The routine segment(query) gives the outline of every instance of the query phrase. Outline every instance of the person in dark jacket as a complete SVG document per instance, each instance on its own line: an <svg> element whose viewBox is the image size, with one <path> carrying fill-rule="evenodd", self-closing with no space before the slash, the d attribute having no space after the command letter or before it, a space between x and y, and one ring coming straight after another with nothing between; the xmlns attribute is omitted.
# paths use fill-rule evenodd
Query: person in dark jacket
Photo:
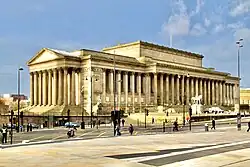
<svg viewBox="0 0 250 167"><path fill-rule="evenodd" d="M215 130L215 119L213 117L212 123L212 127L210 128Z"/></svg>
<svg viewBox="0 0 250 167"><path fill-rule="evenodd" d="M248 123L248 128L247 132L249 132L250 128L250 120Z"/></svg>
<svg viewBox="0 0 250 167"><path fill-rule="evenodd" d="M130 123L129 130L130 135L132 135L134 130L132 123L131 125Z"/></svg>

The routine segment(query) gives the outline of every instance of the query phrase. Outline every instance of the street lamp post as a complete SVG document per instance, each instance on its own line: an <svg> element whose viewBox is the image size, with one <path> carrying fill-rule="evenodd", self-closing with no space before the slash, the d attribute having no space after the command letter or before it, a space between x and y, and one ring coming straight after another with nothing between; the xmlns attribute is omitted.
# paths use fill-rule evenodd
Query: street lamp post
<svg viewBox="0 0 250 167"><path fill-rule="evenodd" d="M18 122L17 129L17 133L19 133L20 125L20 83L21 71L24 69L20 67L18 70Z"/></svg>
<svg viewBox="0 0 250 167"><path fill-rule="evenodd" d="M242 43L243 39L239 39L236 43L237 47L238 45L237 56L237 60L238 72L239 84L238 88L239 86L238 91L238 111L239 109L237 116L237 126L238 130L241 130L241 119L240 104L240 48L244 47L243 46Z"/></svg>

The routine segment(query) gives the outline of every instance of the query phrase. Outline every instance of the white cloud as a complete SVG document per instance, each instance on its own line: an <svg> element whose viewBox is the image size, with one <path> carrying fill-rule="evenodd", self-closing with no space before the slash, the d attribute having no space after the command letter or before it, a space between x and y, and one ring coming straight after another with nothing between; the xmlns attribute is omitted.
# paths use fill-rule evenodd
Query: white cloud
<svg viewBox="0 0 250 167"><path fill-rule="evenodd" d="M240 28L243 28L244 26L245 25L241 22L237 22L235 23L231 23L227 25L227 28L234 30L236 30Z"/></svg>
<svg viewBox="0 0 250 167"><path fill-rule="evenodd" d="M190 23L189 17L185 15L174 15L169 18L168 23L164 23L162 28L163 32L167 32L169 34L179 36L180 34L180 36L184 35L188 35L189 31Z"/></svg>
<svg viewBox="0 0 250 167"><path fill-rule="evenodd" d="M190 19L195 15L200 12L201 8L204 4L204 0L197 0L196 3L196 9L190 13L188 13L187 7L184 2L183 0L178 0L173 2L172 11L173 9L173 14L169 17L167 22L165 22L162 26L162 32L171 36L182 36L189 35L190 33L190 29L191 23ZM195 35L202 34L204 33L205 29L200 25L195 25L194 27L195 29L191 34Z"/></svg>
<svg viewBox="0 0 250 167"><path fill-rule="evenodd" d="M203 5L205 4L204 0L197 0L196 3L196 11L195 12L196 14L199 13Z"/></svg>
<svg viewBox="0 0 250 167"><path fill-rule="evenodd" d="M215 26L212 31L214 33L218 33L224 30L225 26L222 24L219 24L215 25Z"/></svg>
<svg viewBox="0 0 250 167"><path fill-rule="evenodd" d="M191 35L198 36L203 35L207 32L205 28L199 23L196 23L192 28L190 32Z"/></svg>
<svg viewBox="0 0 250 167"><path fill-rule="evenodd" d="M208 27L211 25L211 21L207 18L205 18L204 23L205 26Z"/></svg>
<svg viewBox="0 0 250 167"><path fill-rule="evenodd" d="M236 0L238 1L234 1L233 7L230 12L231 16L235 16L233 17L247 13L250 11L250 0Z"/></svg>
<svg viewBox="0 0 250 167"><path fill-rule="evenodd" d="M248 28L242 28L237 30L236 30L234 34L235 40L237 40L241 38L244 39L245 42L250 42L250 29Z"/></svg>

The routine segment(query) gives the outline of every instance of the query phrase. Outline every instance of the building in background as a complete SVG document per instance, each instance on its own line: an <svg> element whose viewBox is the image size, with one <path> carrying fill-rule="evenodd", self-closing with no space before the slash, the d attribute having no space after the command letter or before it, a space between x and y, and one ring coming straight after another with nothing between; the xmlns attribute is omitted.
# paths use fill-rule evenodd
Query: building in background
<svg viewBox="0 0 250 167"><path fill-rule="evenodd" d="M65 115L69 109L72 115L81 115L83 109L90 116L91 107L96 108L96 105L102 103L101 114L110 114L114 107L114 99L116 104L115 108L127 112L143 112L146 107L152 112L157 112L161 109L172 108L176 110L182 110L184 106L190 105L192 97L202 96L202 104L206 107L216 106L230 108L234 111L235 104L238 104L239 79L228 73L216 71L214 68L207 68L202 66L203 55L198 54L141 41L131 43L121 44L116 46L105 48L101 51L83 49L72 52L61 51L47 48L40 50L27 64L30 71L30 105L29 112L46 114L49 112L54 114ZM115 83L116 91L113 90ZM116 77L114 77L114 68Z"/></svg>

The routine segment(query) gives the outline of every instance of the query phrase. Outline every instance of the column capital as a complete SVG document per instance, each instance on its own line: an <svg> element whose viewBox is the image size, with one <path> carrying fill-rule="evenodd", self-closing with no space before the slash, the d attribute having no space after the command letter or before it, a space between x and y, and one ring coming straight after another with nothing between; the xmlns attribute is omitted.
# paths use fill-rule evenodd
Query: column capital
<svg viewBox="0 0 250 167"><path fill-rule="evenodd" d="M128 71L123 71L123 74L128 75Z"/></svg>
<svg viewBox="0 0 250 167"><path fill-rule="evenodd" d="M117 75L118 74L121 74L121 71L120 70L116 70Z"/></svg>
<svg viewBox="0 0 250 167"><path fill-rule="evenodd" d="M129 72L132 74L130 75L135 75L135 72L133 71Z"/></svg>
<svg viewBox="0 0 250 167"><path fill-rule="evenodd" d="M137 72L137 75L140 76L141 76L142 73L141 72Z"/></svg>
<svg viewBox="0 0 250 167"><path fill-rule="evenodd" d="M150 73L145 73L145 76L149 77L150 75Z"/></svg>
<svg viewBox="0 0 250 167"><path fill-rule="evenodd" d="M108 70L106 68L102 68L102 72L106 72Z"/></svg>

